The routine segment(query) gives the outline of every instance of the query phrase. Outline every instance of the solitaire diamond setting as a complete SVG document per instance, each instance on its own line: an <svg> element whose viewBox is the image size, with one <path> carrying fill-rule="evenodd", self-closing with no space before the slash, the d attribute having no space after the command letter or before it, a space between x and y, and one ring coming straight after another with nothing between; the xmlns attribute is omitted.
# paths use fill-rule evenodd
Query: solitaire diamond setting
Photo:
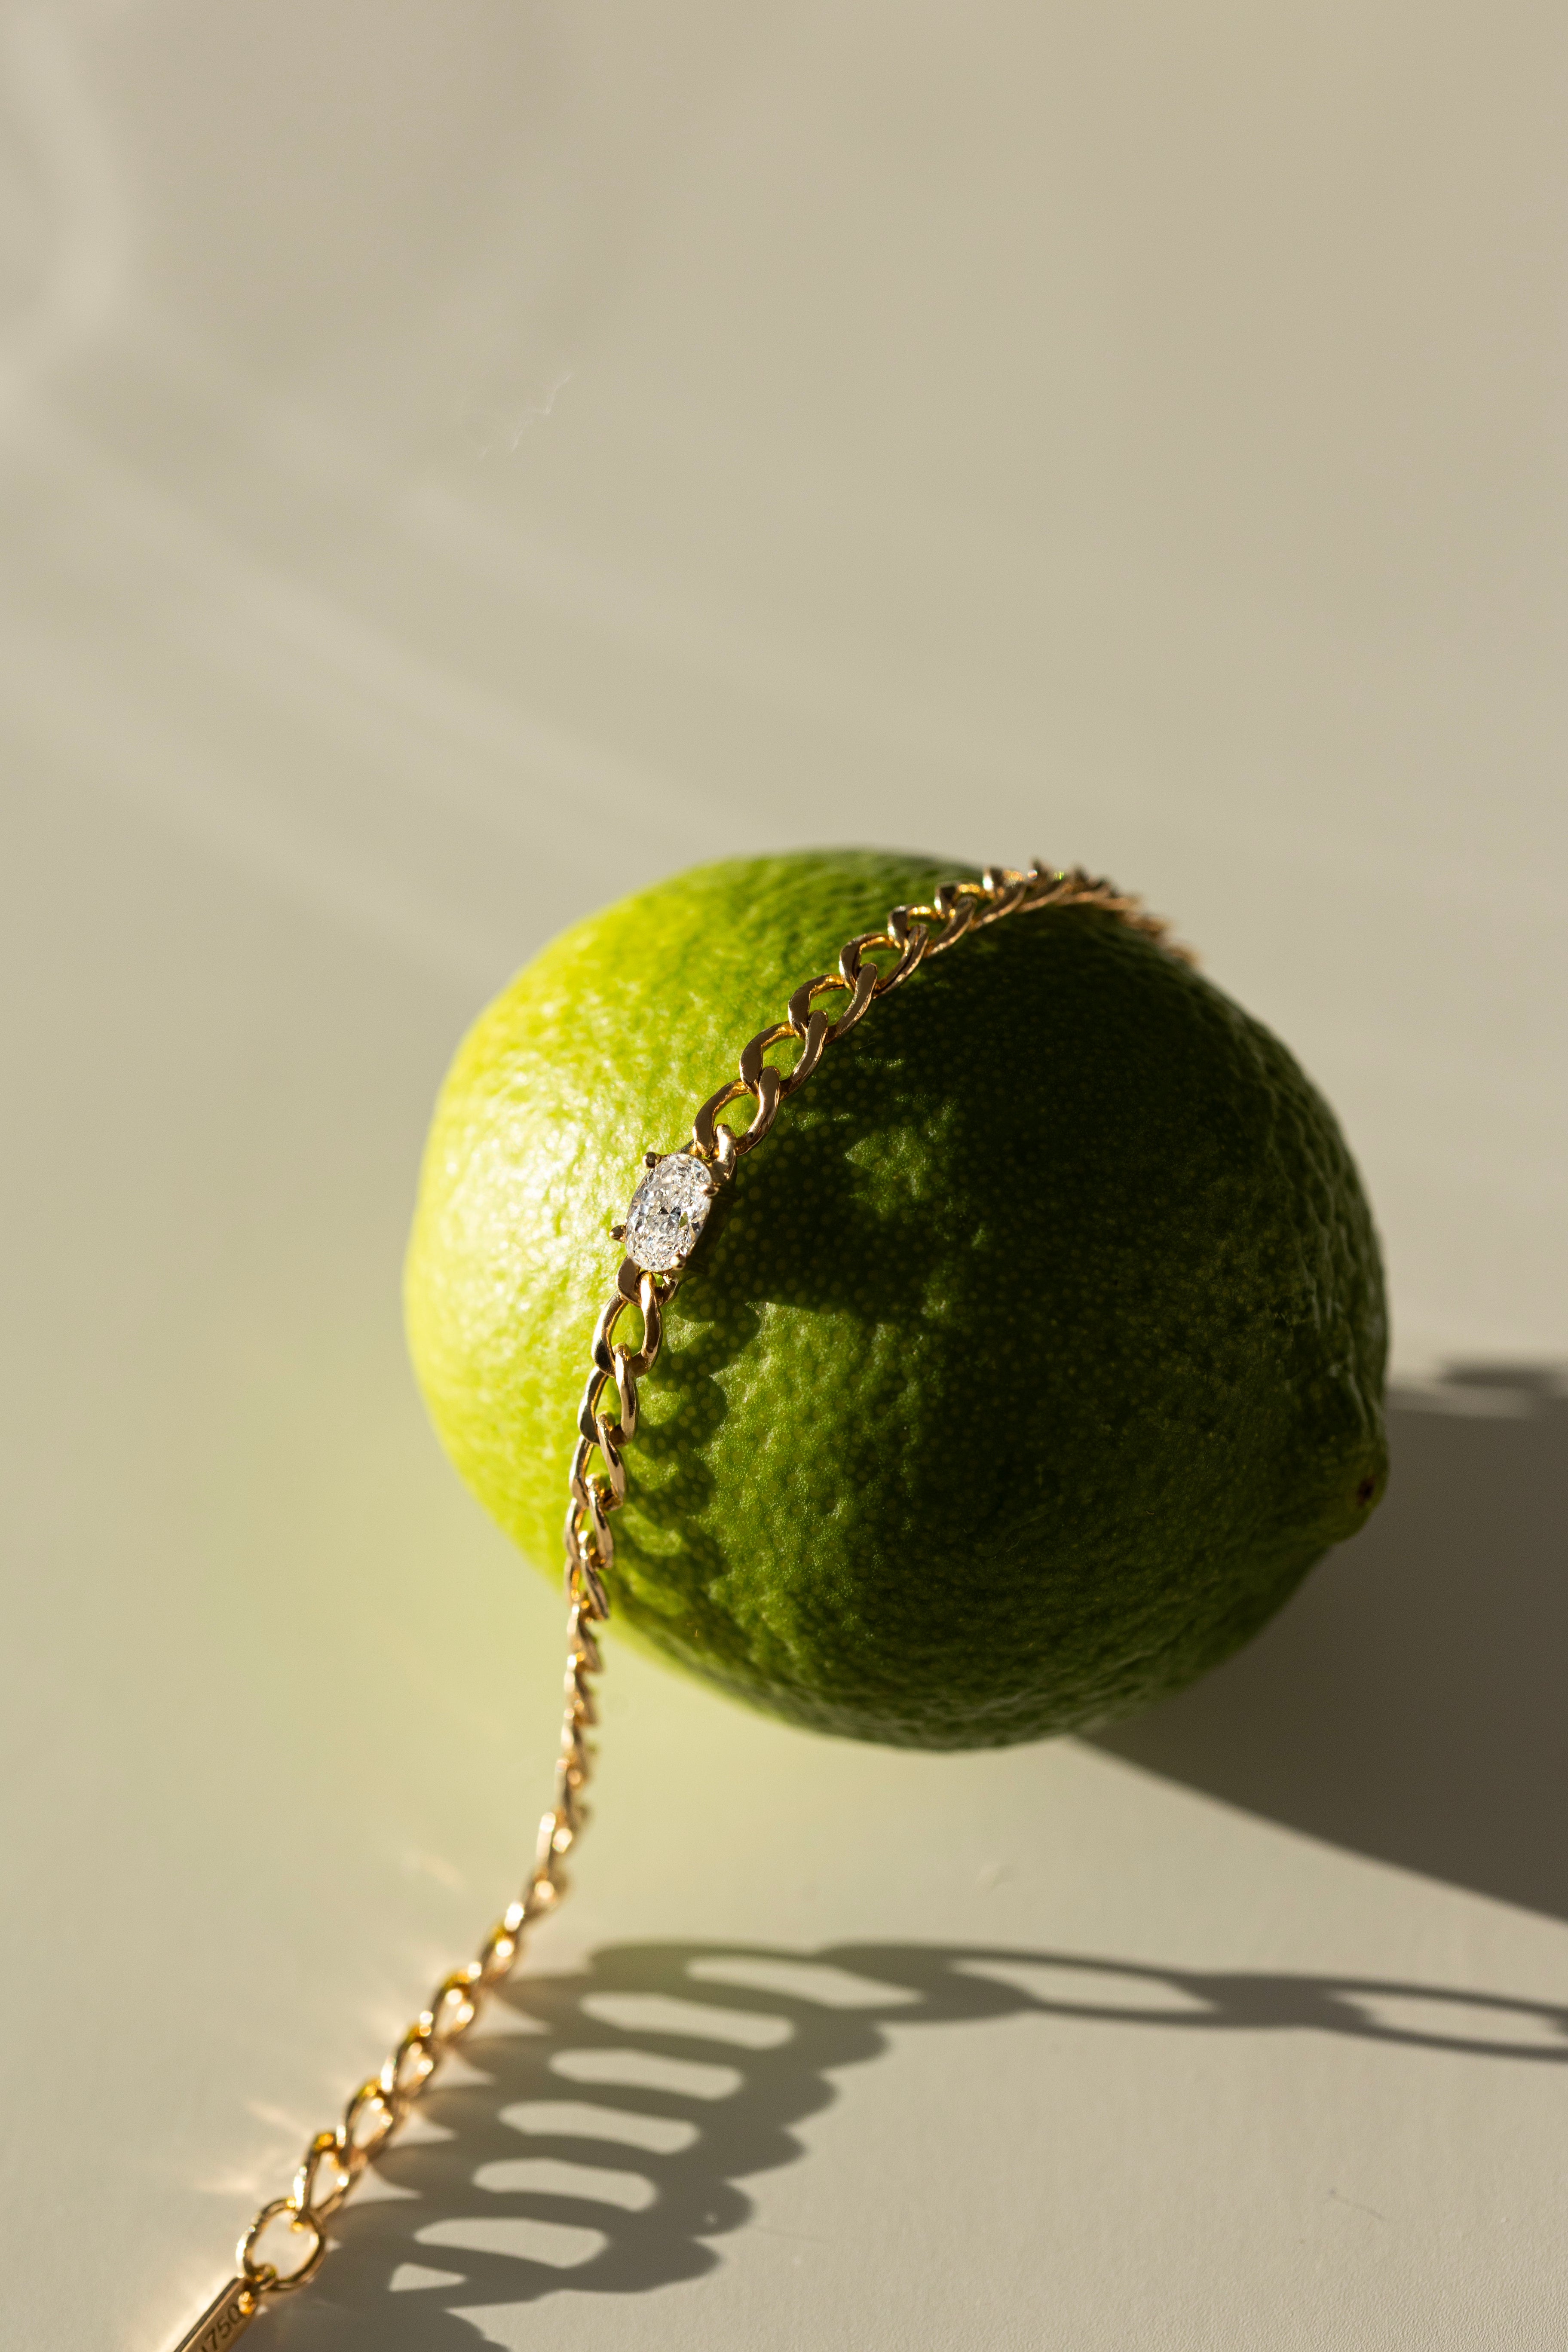
<svg viewBox="0 0 1568 2352"><path fill-rule="evenodd" d="M715 1181L705 1164L689 1153L678 1152L660 1160L638 1185L628 1212L625 1234L626 1255L643 1272L665 1273L686 1261L700 1236L715 1197Z"/></svg>

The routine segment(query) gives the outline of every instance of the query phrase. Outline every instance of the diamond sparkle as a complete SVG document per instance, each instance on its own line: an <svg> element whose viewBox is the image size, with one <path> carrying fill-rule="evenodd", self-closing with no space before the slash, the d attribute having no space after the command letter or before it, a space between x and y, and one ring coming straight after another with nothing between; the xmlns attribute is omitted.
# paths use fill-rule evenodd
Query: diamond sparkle
<svg viewBox="0 0 1568 2352"><path fill-rule="evenodd" d="M640 1269L652 1273L666 1272L683 1262L695 1245L711 1208L716 1186L707 1166L688 1153L675 1153L660 1160L639 1184L632 1199L626 1226L626 1254Z"/></svg>

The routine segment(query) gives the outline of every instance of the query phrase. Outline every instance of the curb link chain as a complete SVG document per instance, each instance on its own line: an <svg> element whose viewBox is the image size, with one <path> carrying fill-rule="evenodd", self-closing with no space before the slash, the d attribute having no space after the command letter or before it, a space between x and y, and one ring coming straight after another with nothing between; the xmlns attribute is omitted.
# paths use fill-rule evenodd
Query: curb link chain
<svg viewBox="0 0 1568 2352"><path fill-rule="evenodd" d="M314 2277L329 2249L328 2225L366 2168L384 2153L413 2106L518 1962L527 1931L555 1910L567 1890L566 1862L588 1820L583 1799L595 1755L586 1735L597 1721L592 1682L603 1665L595 1631L610 1613L605 1578L615 1559L609 1516L626 1500L624 1450L637 1431L638 1385L654 1367L663 1340L663 1312L679 1286L680 1270L656 1276L627 1257L593 1331L592 1365L580 1407L565 1526L567 1633L563 1732L552 1807L542 1819L532 1875L468 1963L447 1974L381 2067L351 2095L339 2123L310 2139L288 2194L262 2205L238 2242L236 2274L175 2348L175 2352L226 2352L269 2299L297 2290ZM688 1150L722 1184L771 1129L780 1108L873 1003L967 935L1019 912L1084 906L1113 915L1175 954L1163 924L1107 880L1036 864L1026 870L988 867L980 880L943 883L928 904L893 907L884 926L847 941L835 970L804 982L790 997L784 1017L754 1035L739 1055L738 1070L697 1111ZM718 1115L742 1098L752 1106L749 1124L738 1133ZM642 1327L635 1349L614 1337L624 1317L635 1308ZM764 1058L778 1047L795 1049L787 1071ZM840 997L835 1018L816 1000Z"/></svg>

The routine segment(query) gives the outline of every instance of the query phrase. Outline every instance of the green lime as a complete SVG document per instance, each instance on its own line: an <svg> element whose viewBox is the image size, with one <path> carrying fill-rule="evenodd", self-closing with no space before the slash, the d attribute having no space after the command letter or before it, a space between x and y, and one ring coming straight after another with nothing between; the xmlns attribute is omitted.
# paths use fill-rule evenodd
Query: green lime
<svg viewBox="0 0 1568 2352"><path fill-rule="evenodd" d="M1283 1046L1204 977L1110 914L1043 909L966 938L880 1003L833 1048L724 1192L691 1258L643 1399L610 1582L616 1626L715 1685L797 1723L891 1744L942 1748L1005 1743L1106 1722L1183 1685L1261 1627L1324 1549L1359 1528L1384 1487L1384 1307L1376 1239L1361 1185L1332 1115ZM444 1085L427 1150L406 1278L410 1345L437 1429L463 1476L530 1559L554 1577L591 1329L622 1257L607 1229L625 1215L645 1151L685 1143L696 1107L733 1070L738 1051L843 944L956 870L910 856L833 850L721 864L688 873L583 921L547 948L479 1019Z"/></svg>

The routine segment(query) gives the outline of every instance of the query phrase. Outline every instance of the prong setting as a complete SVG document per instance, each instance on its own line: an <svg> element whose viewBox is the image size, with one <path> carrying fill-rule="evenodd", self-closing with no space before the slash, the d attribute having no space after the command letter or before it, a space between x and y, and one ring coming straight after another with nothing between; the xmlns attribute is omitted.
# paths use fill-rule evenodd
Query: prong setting
<svg viewBox="0 0 1568 2352"><path fill-rule="evenodd" d="M626 1224L626 1243L629 1260L645 1273L668 1274L681 1266L699 1239L713 1202L717 1188L713 1173L694 1152L681 1152L651 1158L651 1165L634 1193Z"/></svg>

